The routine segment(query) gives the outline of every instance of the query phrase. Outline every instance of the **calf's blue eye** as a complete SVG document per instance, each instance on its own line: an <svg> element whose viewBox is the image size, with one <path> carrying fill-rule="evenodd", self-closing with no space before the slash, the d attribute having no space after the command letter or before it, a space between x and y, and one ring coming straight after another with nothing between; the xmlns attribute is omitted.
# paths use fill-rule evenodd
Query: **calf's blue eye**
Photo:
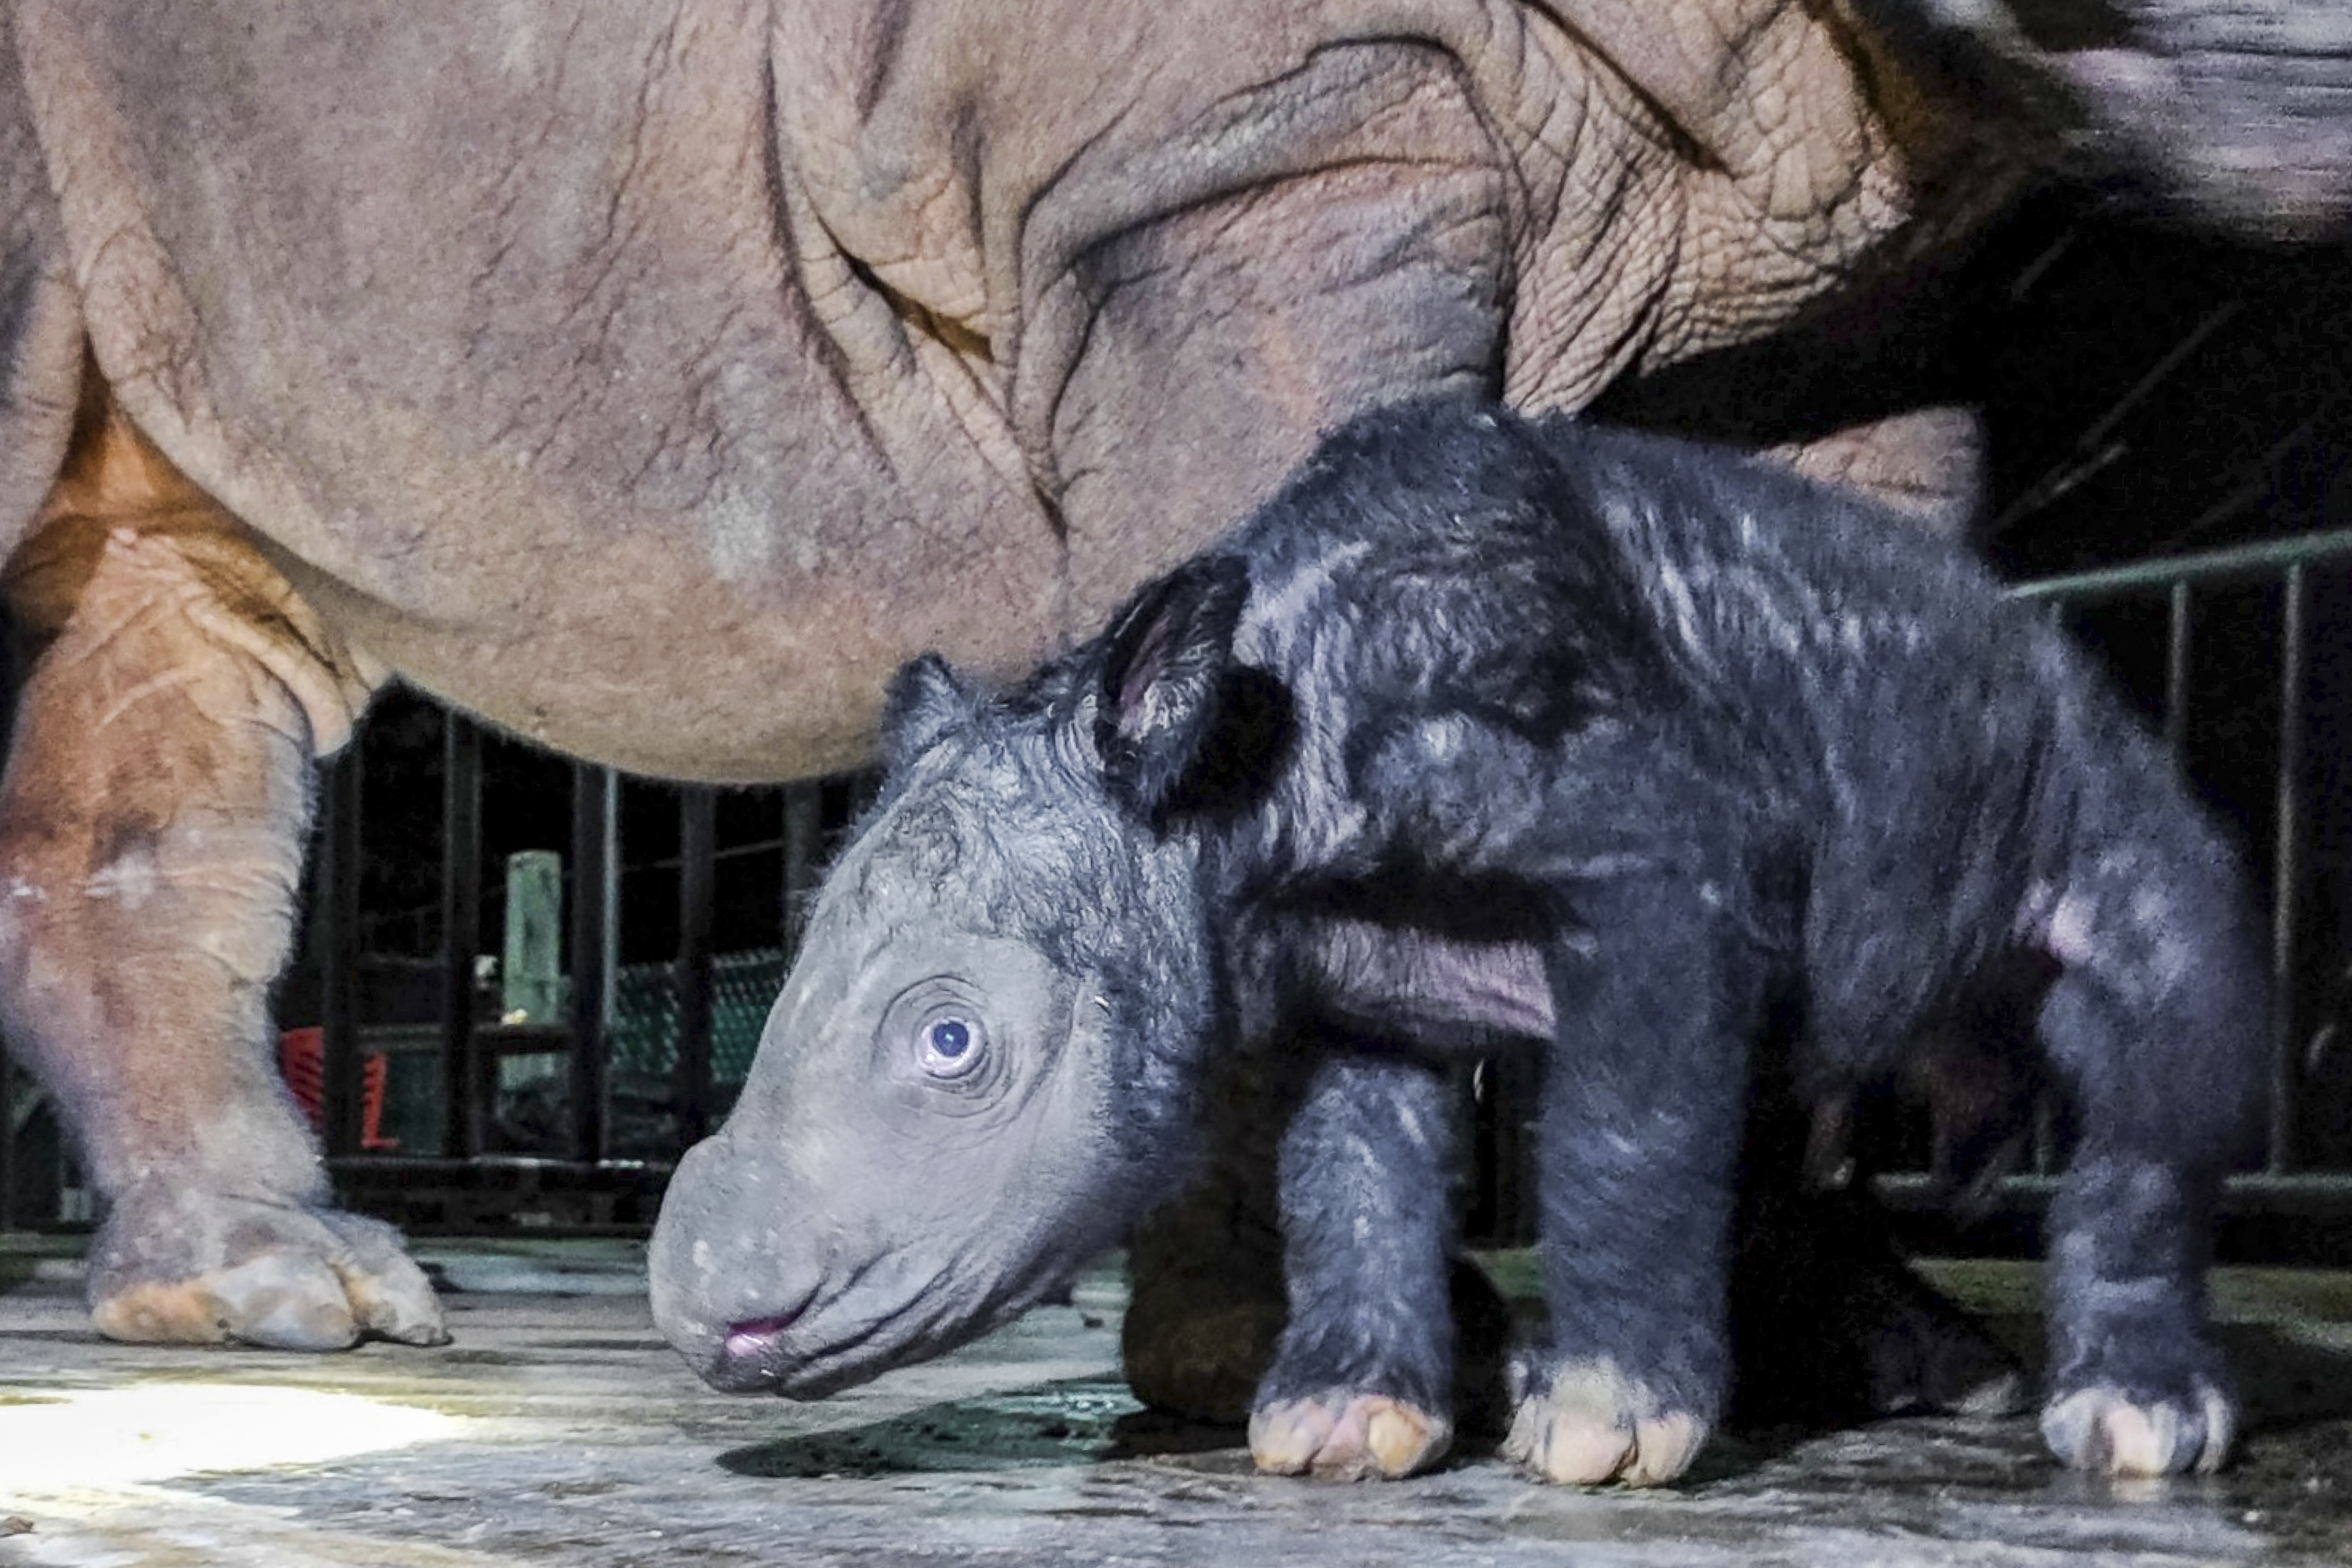
<svg viewBox="0 0 2352 1568"><path fill-rule="evenodd" d="M920 1027L916 1037L921 1070L936 1080L960 1079L973 1072L986 1054L986 1036L979 1020L967 1016L950 1015L933 1017Z"/></svg>

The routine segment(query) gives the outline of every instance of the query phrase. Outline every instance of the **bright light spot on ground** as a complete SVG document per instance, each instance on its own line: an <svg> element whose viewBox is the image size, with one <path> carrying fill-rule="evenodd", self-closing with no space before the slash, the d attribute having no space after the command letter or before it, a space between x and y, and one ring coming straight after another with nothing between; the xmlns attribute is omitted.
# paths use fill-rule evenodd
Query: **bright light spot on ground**
<svg viewBox="0 0 2352 1568"><path fill-rule="evenodd" d="M201 1471L248 1469L309 1463L446 1438L464 1426L460 1418L354 1395L281 1387L196 1384L171 1384L65 1394L54 1401L0 1406L0 1489L76 1488L163 1479Z"/></svg>

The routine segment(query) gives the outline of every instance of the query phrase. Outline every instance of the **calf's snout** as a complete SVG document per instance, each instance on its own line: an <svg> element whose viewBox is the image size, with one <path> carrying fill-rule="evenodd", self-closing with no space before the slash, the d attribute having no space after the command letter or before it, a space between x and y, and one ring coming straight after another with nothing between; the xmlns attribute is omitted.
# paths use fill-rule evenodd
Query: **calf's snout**
<svg viewBox="0 0 2352 1568"><path fill-rule="evenodd" d="M698 1145L682 1159L663 1202L648 1250L649 1291L656 1327L707 1383L730 1392L752 1392L776 1387L789 1365L786 1334L815 1293L818 1281L796 1265L789 1232L792 1221L777 1173L761 1170L722 1133Z"/></svg>

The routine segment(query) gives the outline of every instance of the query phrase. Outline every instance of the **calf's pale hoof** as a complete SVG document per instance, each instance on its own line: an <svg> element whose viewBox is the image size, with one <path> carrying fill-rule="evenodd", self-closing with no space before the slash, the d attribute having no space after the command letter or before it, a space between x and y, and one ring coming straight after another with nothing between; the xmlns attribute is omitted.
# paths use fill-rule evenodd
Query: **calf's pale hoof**
<svg viewBox="0 0 2352 1568"><path fill-rule="evenodd" d="M1381 1394L1336 1393L1320 1397L1277 1402L1253 1412L1248 1425L1252 1456L1260 1470L1283 1475L1311 1474L1319 1479L1349 1481L1408 1477L1436 1463L1449 1448L1454 1426L1448 1416Z"/></svg>
<svg viewBox="0 0 2352 1568"><path fill-rule="evenodd" d="M236 1343L302 1351L342 1350L370 1334L416 1345L440 1345L449 1339L431 1283L404 1251L398 1232L380 1222L339 1211L189 1191L129 1194L118 1199L92 1250L89 1293L94 1324L108 1339L149 1343Z"/></svg>
<svg viewBox="0 0 2352 1568"><path fill-rule="evenodd" d="M2136 1403L2116 1388L2098 1384L2053 1399L2043 1410L2040 1426L2052 1453L2074 1468L2119 1477L2155 1477L2188 1472L2212 1473L2225 1461L2234 1437L2238 1416L2231 1399L2218 1386L2200 1380L2190 1399Z"/></svg>
<svg viewBox="0 0 2352 1568"><path fill-rule="evenodd" d="M1709 1433L1709 1423L1688 1412L1658 1409L1645 1388L1606 1360L1563 1363L1552 1374L1549 1387L1520 1400L1502 1447L1505 1457L1558 1484L1596 1485L1615 1481L1633 1486L1654 1486L1674 1480L1686 1469Z"/></svg>

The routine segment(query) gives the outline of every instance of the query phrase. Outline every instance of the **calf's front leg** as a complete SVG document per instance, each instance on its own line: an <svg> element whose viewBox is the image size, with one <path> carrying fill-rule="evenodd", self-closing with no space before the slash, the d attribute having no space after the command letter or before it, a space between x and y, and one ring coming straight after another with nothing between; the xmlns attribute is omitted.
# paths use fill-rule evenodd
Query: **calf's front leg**
<svg viewBox="0 0 2352 1568"><path fill-rule="evenodd" d="M1646 873L1575 894L1570 930L1550 960L1559 1029L1546 1079L1538 1138L1540 1244L1551 1318L1549 1343L1528 1353L1515 1372L1517 1404L1505 1453L1559 1483L1659 1485L1683 1473L1721 1415L1727 1387L1727 1277L1748 1047L1759 1017L1760 963L1711 918L1696 887L1675 873Z"/></svg>
<svg viewBox="0 0 2352 1568"><path fill-rule="evenodd" d="M1443 1458L1453 1437L1454 1336L1450 1300L1452 1123L1445 1080L1418 1061L1370 1053L1329 1055L1315 1065L1304 1097L1281 1141L1278 1165L1288 1315L1272 1364L1260 1384L1249 1427L1252 1454L1262 1470L1346 1479L1409 1475Z"/></svg>
<svg viewBox="0 0 2352 1568"><path fill-rule="evenodd" d="M423 1344L447 1339L435 1295L389 1226L332 1209L317 1146L273 1071L268 993L288 953L316 752L344 735L367 688L307 608L220 511L149 454L122 484L95 458L64 483L43 530L12 563L11 603L48 638L22 692L0 803L0 1016L12 1046L50 1091L107 1210L91 1251L88 1292L97 1327L114 1339L338 1349L370 1332ZM137 438L113 427L116 454Z"/></svg>
<svg viewBox="0 0 2352 1568"><path fill-rule="evenodd" d="M1311 1148L1340 1128L1392 1125L1407 1111L1449 1136L1448 1109L1423 1068L1401 1079L1375 1070L1317 1076L1316 1065L1351 1045L1346 1031L1319 1026L1276 1050L1228 1053L1203 1091L1207 1156L1196 1182L1137 1229L1128 1247L1133 1289L1121 1339L1125 1371L1137 1397L1154 1407L1201 1420L1238 1425L1255 1416L1268 1469L1350 1477L1404 1472L1350 1458L1341 1446L1301 1435L1325 1419L1300 1407L1291 1417L1269 1415L1273 1406L1347 1390L1385 1396L1429 1376L1420 1347L1426 1326L1415 1311L1391 1315L1403 1342L1391 1357L1366 1298L1351 1370L1332 1370L1326 1360L1281 1359L1286 1347L1329 1346L1295 1325L1285 1274L1305 1282L1320 1307L1349 1301L1357 1264L1339 1253L1333 1276L1318 1276L1315 1258L1349 1232L1320 1192L1286 1193L1286 1178L1334 1168L1311 1157ZM1511 1307L1476 1263L1454 1251L1446 1266L1444 1313L1454 1326L1450 1385L1456 1425L1492 1425L1501 1407L1501 1371L1512 1329ZM1445 1151L1402 1149L1383 1165L1358 1163L1355 1174L1409 1190L1392 1198L1377 1190L1341 1195L1347 1212L1372 1227L1427 1206L1423 1194L1446 1183ZM1293 1121L1313 1079L1312 1118ZM1373 1279L1376 1292L1397 1289L1399 1281ZM1420 1460L1433 1463L1444 1450L1433 1447ZM1369 1102L1349 1106L1351 1091Z"/></svg>

